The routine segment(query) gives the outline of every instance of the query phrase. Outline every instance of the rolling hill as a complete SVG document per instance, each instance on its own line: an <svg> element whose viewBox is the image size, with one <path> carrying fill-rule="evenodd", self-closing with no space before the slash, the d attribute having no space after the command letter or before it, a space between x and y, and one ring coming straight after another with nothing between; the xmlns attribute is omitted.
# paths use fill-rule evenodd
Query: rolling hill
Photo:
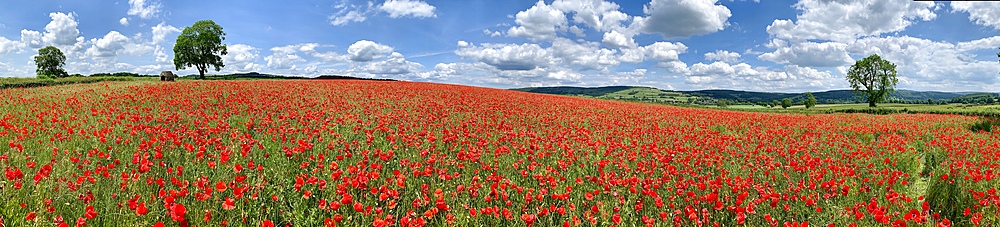
<svg viewBox="0 0 1000 227"><path fill-rule="evenodd" d="M643 101L666 102L674 101L679 102L686 102L690 100L700 100L704 103L709 103L715 100L722 99L745 103L767 102L789 98L795 101L805 100L807 96L803 93L786 93L725 90L715 89L711 90L677 91L664 90L650 87L634 86L579 87L564 86L556 87L534 87L511 89L514 90L537 93L582 96L607 99L619 99ZM947 92L898 90L890 96L892 100L917 102L931 99L937 101L948 101L954 98L975 93L971 92ZM855 96L852 90L833 90L812 93L819 103L850 103L864 101L861 97Z"/></svg>

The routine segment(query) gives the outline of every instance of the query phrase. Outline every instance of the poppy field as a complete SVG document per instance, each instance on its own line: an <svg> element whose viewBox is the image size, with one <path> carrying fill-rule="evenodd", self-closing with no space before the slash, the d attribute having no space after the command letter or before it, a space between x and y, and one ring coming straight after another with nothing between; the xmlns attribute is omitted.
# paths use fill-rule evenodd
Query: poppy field
<svg viewBox="0 0 1000 227"><path fill-rule="evenodd" d="M965 116L910 114L888 115L755 113L610 101L443 84L401 82L312 80L308 81L247 81L117 82L0 90L0 206L0 224L7 226L797 226L1000 226L1000 130L976 133L966 128L978 119Z"/></svg>

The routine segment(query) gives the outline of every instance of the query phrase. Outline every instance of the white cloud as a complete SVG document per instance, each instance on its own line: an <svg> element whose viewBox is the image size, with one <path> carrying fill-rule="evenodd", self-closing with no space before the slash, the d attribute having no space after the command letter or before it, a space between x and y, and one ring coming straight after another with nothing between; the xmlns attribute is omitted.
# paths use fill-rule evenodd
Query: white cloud
<svg viewBox="0 0 1000 227"><path fill-rule="evenodd" d="M977 2L955 1L951 1L951 7L956 11L969 13L969 20L979 25L990 26L996 29L1000 29L1000 5L995 2Z"/></svg>
<svg viewBox="0 0 1000 227"><path fill-rule="evenodd" d="M383 55L391 53L394 49L392 47L367 40L361 40L356 42L348 47L348 55L350 60L358 62L366 62L371 61L376 58L382 57Z"/></svg>
<svg viewBox="0 0 1000 227"><path fill-rule="evenodd" d="M782 41L774 41L775 45L771 45L777 49L773 52L764 53L758 56L759 59L782 64L791 64L808 67L833 67L840 66L852 63L853 61L846 50L848 44L836 42L826 42L822 43L808 42L800 42L788 46Z"/></svg>
<svg viewBox="0 0 1000 227"><path fill-rule="evenodd" d="M554 60L549 52L537 44L531 43L517 45L511 44L483 44L480 46L471 45L468 47L456 49L455 54L463 58L470 59L492 66L502 71L510 71L508 70L519 71L532 70L546 66L551 65Z"/></svg>
<svg viewBox="0 0 1000 227"><path fill-rule="evenodd" d="M78 43L80 33L78 29L77 30L78 23L75 18L75 13L67 14L60 12L54 12L49 14L52 21L45 26L46 33L45 31L42 37L42 41L47 44L62 46L70 46ZM21 34L25 34L23 30Z"/></svg>
<svg viewBox="0 0 1000 227"><path fill-rule="evenodd" d="M256 63L259 58L259 50L255 47L244 44L233 44L231 45L227 45L228 54L223 56L223 60L228 69L230 67L244 71L260 71L260 65Z"/></svg>
<svg viewBox="0 0 1000 227"><path fill-rule="evenodd" d="M436 17L435 11L435 7L419 0L388 0L379 6L379 9L384 12L389 13L389 18L410 17L423 18L432 17Z"/></svg>
<svg viewBox="0 0 1000 227"><path fill-rule="evenodd" d="M767 32L775 37L784 39L803 40L814 39L847 42L859 37L872 36L892 32L901 31L918 20L928 21L937 17L934 12L935 2L917 2L909 0L845 0L841 1L819 0L803 0L794 5L802 13L796 16L796 21L786 20L775 20L767 28Z"/></svg>
<svg viewBox="0 0 1000 227"><path fill-rule="evenodd" d="M686 52L687 46L682 43L660 42L655 42L655 43L642 47L645 55L652 59L660 62L664 62L679 61L679 54Z"/></svg>
<svg viewBox="0 0 1000 227"><path fill-rule="evenodd" d="M789 65L784 67L785 71L790 75L794 77L807 79L820 80L841 79L839 78L835 78L828 72L824 71L822 72L812 68L808 67L802 67L794 65Z"/></svg>
<svg viewBox="0 0 1000 227"><path fill-rule="evenodd" d="M156 46L154 52L155 61L160 64L171 64L172 66L172 56L168 55L163 47L159 46Z"/></svg>
<svg viewBox="0 0 1000 227"><path fill-rule="evenodd" d="M599 44L595 42L588 42L580 43L564 38L559 38L553 41L552 46L545 51L550 53L556 64L573 66L577 67L581 70L589 70L608 71L608 67L620 65L620 62L616 56L617 50L606 49L600 48Z"/></svg>
<svg viewBox="0 0 1000 227"><path fill-rule="evenodd" d="M632 37L628 37L616 31L605 32L602 42L603 43L608 46L618 48L627 48L636 47L637 45Z"/></svg>
<svg viewBox="0 0 1000 227"><path fill-rule="evenodd" d="M407 61L403 55L397 52L394 52L389 55L388 59L382 61L374 62L366 64L357 70L363 72L373 74L389 74L393 75L406 74L417 72L423 67L421 64L413 62Z"/></svg>
<svg viewBox="0 0 1000 227"><path fill-rule="evenodd" d="M129 43L129 39L125 36L116 31L111 31L102 38L98 39L91 39L92 46L85 51L87 55L94 58L99 58L107 60L115 58L119 52L125 49L125 44Z"/></svg>
<svg viewBox="0 0 1000 227"><path fill-rule="evenodd" d="M547 5L542 1L538 1L536 4L527 10L518 12L515 16L515 23L520 26L511 27L507 33L510 36L527 38L533 40L551 40L557 37L556 31L565 31L568 22L563 12L549 5Z"/></svg>
<svg viewBox="0 0 1000 227"><path fill-rule="evenodd" d="M126 17L122 17L119 21L120 24L124 26L129 26L129 23Z"/></svg>
<svg viewBox="0 0 1000 227"><path fill-rule="evenodd" d="M143 19L150 19L156 16L160 11L161 7L162 7L160 3L154 0L148 2L145 0L129 0L130 9L127 12L127 14L133 16L137 16Z"/></svg>
<svg viewBox="0 0 1000 227"><path fill-rule="evenodd" d="M556 0L550 5L554 8L569 13L573 13L572 19L574 23L584 24L599 31L609 31L616 30L623 32L622 22L629 19L628 15L618 11L620 7L617 3L601 0Z"/></svg>
<svg viewBox="0 0 1000 227"><path fill-rule="evenodd" d="M271 48L272 54L264 58L267 62L267 66L271 69L294 69L298 68L296 64L299 63L308 62L296 53L299 49L299 46L293 45L289 45L287 46L283 46L275 47Z"/></svg>
<svg viewBox="0 0 1000 227"><path fill-rule="evenodd" d="M1000 36L994 36L970 41L964 42L960 42L956 45L959 50L964 51L970 51L984 49L995 49L1000 46Z"/></svg>
<svg viewBox="0 0 1000 227"><path fill-rule="evenodd" d="M362 22L366 20L366 16L362 12L355 10L350 10L352 11L347 11L341 14L336 14L329 17L331 25L338 26L344 25L350 22Z"/></svg>
<svg viewBox="0 0 1000 227"><path fill-rule="evenodd" d="M734 63L738 62L741 56L739 53L731 52L723 50L717 50L713 52L709 52L704 54L704 59L712 61L719 61L729 63Z"/></svg>
<svg viewBox="0 0 1000 227"><path fill-rule="evenodd" d="M155 44L160 44L167 40L167 36L173 33L178 33L182 31L174 26L168 25L164 22L162 22L157 25L152 27L152 35L153 33L152 42Z"/></svg>
<svg viewBox="0 0 1000 227"><path fill-rule="evenodd" d="M1 36L0 37L0 56L3 56L12 53L19 53L23 52L23 49L26 45L22 43L17 41L13 41Z"/></svg>
<svg viewBox="0 0 1000 227"><path fill-rule="evenodd" d="M642 30L647 33L659 33L665 38L689 37L693 35L699 35L711 33L722 30L728 25L727 19L733 14L726 6L716 4L718 0L653 0L648 5L643 6L643 11L649 16L641 20Z"/></svg>
<svg viewBox="0 0 1000 227"><path fill-rule="evenodd" d="M40 48L44 46L44 44L42 38L42 33L37 31L29 30L25 29L21 31L21 43L23 43L30 47L35 48Z"/></svg>

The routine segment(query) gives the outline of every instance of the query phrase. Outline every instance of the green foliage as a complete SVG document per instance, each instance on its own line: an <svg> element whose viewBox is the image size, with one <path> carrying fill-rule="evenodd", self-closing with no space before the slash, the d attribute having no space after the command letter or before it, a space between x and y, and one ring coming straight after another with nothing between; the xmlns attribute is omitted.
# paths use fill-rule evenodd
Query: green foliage
<svg viewBox="0 0 1000 227"><path fill-rule="evenodd" d="M62 67L65 65L66 57L59 49L53 46L48 46L38 50L38 55L34 57L34 61L36 64L36 74L40 77L43 75L59 78L67 77L68 75Z"/></svg>
<svg viewBox="0 0 1000 227"><path fill-rule="evenodd" d="M806 108L810 108L816 105L817 104L817 100L816 99L811 92L806 92L805 95L807 96L807 100L804 103L804 104Z"/></svg>
<svg viewBox="0 0 1000 227"><path fill-rule="evenodd" d="M996 128L1000 128L1000 117L991 117L989 118L985 118L978 121L970 125L969 128L970 130L978 132L982 131L987 132L991 132Z"/></svg>
<svg viewBox="0 0 1000 227"><path fill-rule="evenodd" d="M0 89L17 88L21 88L38 87L60 85L72 84L93 83L107 81L129 81L133 79L125 77L77 77L55 78L43 78L4 78L0 79Z"/></svg>
<svg viewBox="0 0 1000 227"><path fill-rule="evenodd" d="M888 61L883 59L876 54L857 61L847 72L847 79L856 96L860 92L867 100L870 107L876 107L876 103L886 101L889 96L893 91L898 82L896 75L896 65Z"/></svg>
<svg viewBox="0 0 1000 227"><path fill-rule="evenodd" d="M991 104L995 103L997 98L1000 98L1000 95L993 93L978 93L974 94L971 94L959 96L950 99L951 103L977 104Z"/></svg>
<svg viewBox="0 0 1000 227"><path fill-rule="evenodd" d="M198 70L200 79L204 79L208 69L214 67L215 71L220 71L224 64L221 56L228 54L226 45L222 43L226 35L222 27L218 25L211 20L201 20L186 28L182 32L177 38L175 45L173 49L175 54L174 60L174 64L177 70L185 69L192 66Z"/></svg>
<svg viewBox="0 0 1000 227"><path fill-rule="evenodd" d="M718 99L720 100L717 100L717 106L721 108L726 108L728 105L727 100L722 99Z"/></svg>
<svg viewBox="0 0 1000 227"><path fill-rule="evenodd" d="M793 102L790 98L783 98L780 103L781 107L787 109L787 108L792 106Z"/></svg>
<svg viewBox="0 0 1000 227"><path fill-rule="evenodd" d="M959 174L949 172L949 168L945 166L940 166L935 168L931 177L925 198L931 209L938 212L942 218L946 218L957 224L954 226L971 226L966 215L962 214L966 208L973 208L977 201L969 191L976 187L969 181L963 182L962 178L957 180L954 176Z"/></svg>

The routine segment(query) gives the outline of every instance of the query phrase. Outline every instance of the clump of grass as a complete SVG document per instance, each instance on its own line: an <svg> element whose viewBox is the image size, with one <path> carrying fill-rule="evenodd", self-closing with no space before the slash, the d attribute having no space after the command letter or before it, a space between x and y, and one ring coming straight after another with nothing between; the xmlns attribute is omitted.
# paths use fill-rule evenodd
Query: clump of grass
<svg viewBox="0 0 1000 227"><path fill-rule="evenodd" d="M991 117L989 118L983 118L980 120L974 123L969 126L969 129L976 132L992 132L996 127L1000 127L1000 117Z"/></svg>

